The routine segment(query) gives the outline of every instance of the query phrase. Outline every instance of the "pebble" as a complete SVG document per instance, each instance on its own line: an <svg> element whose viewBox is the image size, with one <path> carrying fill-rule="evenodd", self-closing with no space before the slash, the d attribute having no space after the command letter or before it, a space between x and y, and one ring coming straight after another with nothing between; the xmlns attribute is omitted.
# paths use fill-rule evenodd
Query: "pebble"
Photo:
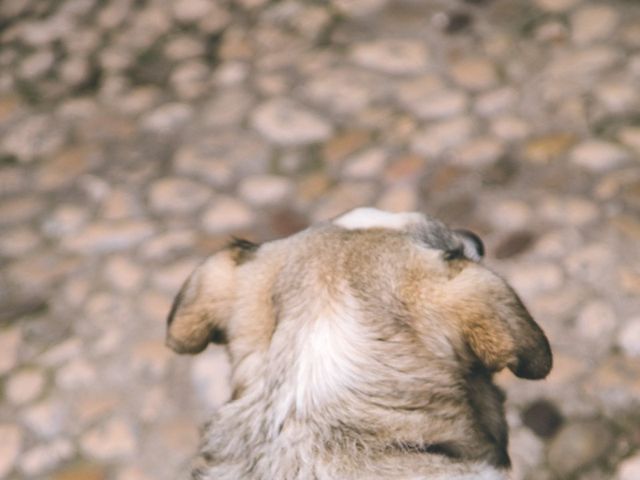
<svg viewBox="0 0 640 480"><path fill-rule="evenodd" d="M393 212L406 212L415 211L418 206L418 200L415 188L410 185L394 185L385 190L376 203L376 207L383 210Z"/></svg>
<svg viewBox="0 0 640 480"><path fill-rule="evenodd" d="M65 128L51 116L43 114L32 115L14 127L5 138L0 151L3 150L7 153L14 156L21 162L32 162L36 157L51 155L65 143L67 133Z"/></svg>
<svg viewBox="0 0 640 480"><path fill-rule="evenodd" d="M495 203L486 209L489 215L489 219L495 228L502 230L522 230L528 228L531 223L532 211L528 203L523 201L512 199L506 199Z"/></svg>
<svg viewBox="0 0 640 480"><path fill-rule="evenodd" d="M626 126L620 130L617 137L624 145L633 150L640 155L640 127Z"/></svg>
<svg viewBox="0 0 640 480"><path fill-rule="evenodd" d="M557 13L566 11L577 5L581 0L535 0L535 4L540 8L549 12Z"/></svg>
<svg viewBox="0 0 640 480"><path fill-rule="evenodd" d="M187 179L175 177L167 177L155 181L150 187L149 196L150 205L156 211L161 213L182 214L193 211L204 205L208 200L210 196L210 189L203 185L195 181Z"/></svg>
<svg viewBox="0 0 640 480"><path fill-rule="evenodd" d="M88 219L88 211L80 206L68 204L63 204L56 208L43 222L42 229L45 234L52 237L63 237L68 236L77 232L83 227Z"/></svg>
<svg viewBox="0 0 640 480"><path fill-rule="evenodd" d="M28 80L34 80L37 78L42 76L48 72L54 64L55 60L55 56L51 50L41 50L33 53L27 57L21 62L19 72L20 76Z"/></svg>
<svg viewBox="0 0 640 480"><path fill-rule="evenodd" d="M510 115L506 115L502 116L499 116L492 120L490 127L491 133L497 137L505 141L510 141L519 142L528 136L532 130L530 126L524 119Z"/></svg>
<svg viewBox="0 0 640 480"><path fill-rule="evenodd" d="M8 257L19 257L26 254L34 249L40 242L40 238L32 229L23 227L18 227L11 229L5 229L1 238L0 236L0 255Z"/></svg>
<svg viewBox="0 0 640 480"><path fill-rule="evenodd" d="M531 139L525 145L523 153L525 158L535 164L545 164L562 157L575 142L575 136L570 133L559 132L545 135Z"/></svg>
<svg viewBox="0 0 640 480"><path fill-rule="evenodd" d="M129 458L133 456L137 449L137 443L135 435L128 422L121 418L115 417L96 427L91 429L80 438L80 445L83 453L92 458L103 461L111 461L123 458Z"/></svg>
<svg viewBox="0 0 640 480"><path fill-rule="evenodd" d="M42 392L45 385L45 377L42 371L35 369L24 369L12 374L6 385L5 393L10 402L16 405L22 405L30 402L36 399Z"/></svg>
<svg viewBox="0 0 640 480"><path fill-rule="evenodd" d="M611 428L601 420L591 420L570 423L563 427L549 445L548 458L551 469L561 478L567 478L579 470L596 462L604 455L611 446L613 439Z"/></svg>
<svg viewBox="0 0 640 480"><path fill-rule="evenodd" d="M72 237L64 240L63 245L69 250L82 253L89 253L98 254L130 249L152 235L154 230L151 224L146 221L140 220L122 220L124 221L100 222L96 222L89 225Z"/></svg>
<svg viewBox="0 0 640 480"><path fill-rule="evenodd" d="M640 317L629 319L619 332L617 342L624 353L630 357L640 357Z"/></svg>
<svg viewBox="0 0 640 480"><path fill-rule="evenodd" d="M540 202L538 213L544 218L550 221L560 224L568 224L576 226L583 226L596 220L599 214L599 211L596 205L590 201L579 197L557 197L549 196Z"/></svg>
<svg viewBox="0 0 640 480"><path fill-rule="evenodd" d="M329 123L317 114L287 99L280 98L268 101L257 107L251 119L252 124L257 131L267 139L279 145L286 146L293 146L319 142L330 137L333 129Z"/></svg>
<svg viewBox="0 0 640 480"><path fill-rule="evenodd" d="M418 153L428 156L437 156L442 154L448 150L457 146L463 143L471 136L474 126L472 121L466 117L459 117L440 122L426 128L414 135L411 145L413 150Z"/></svg>
<svg viewBox="0 0 640 480"><path fill-rule="evenodd" d="M500 141L491 137L481 137L472 140L458 148L451 154L451 160L452 164L477 168L487 166L496 162L504 154L504 147Z"/></svg>
<svg viewBox="0 0 640 480"><path fill-rule="evenodd" d="M220 196L214 199L211 207L204 212L202 219L202 226L208 233L217 234L228 233L249 228L253 224L255 217L251 210L243 203L231 197Z"/></svg>
<svg viewBox="0 0 640 480"><path fill-rule="evenodd" d="M509 279L515 290L525 298L530 298L537 294L559 288L562 284L564 277L562 270L557 265L550 263L539 262L536 264L525 267L520 266L509 274Z"/></svg>
<svg viewBox="0 0 640 480"><path fill-rule="evenodd" d="M312 216L313 222L328 220L337 216L349 210L357 207L369 205L374 198L376 189L374 183L362 181L355 182L344 182L330 190L323 198L313 211Z"/></svg>
<svg viewBox="0 0 640 480"><path fill-rule="evenodd" d="M75 390L95 386L95 382L99 378L93 365L83 358L79 358L70 362L58 370L56 374L56 385L65 390Z"/></svg>
<svg viewBox="0 0 640 480"><path fill-rule="evenodd" d="M309 98L313 103L339 115L353 115L367 107L382 94L384 88L377 80L374 74L354 69L340 68L333 71L329 71L322 75L310 78L304 86L305 97Z"/></svg>
<svg viewBox="0 0 640 480"><path fill-rule="evenodd" d="M605 352L610 348L613 334L618 325L618 320L611 306L603 301L599 300L593 300L586 304L579 313L576 321L575 328L577 335L585 339L588 343L587 347L591 353L601 352ZM636 338L640 338L640 329L639 334Z"/></svg>
<svg viewBox="0 0 640 480"><path fill-rule="evenodd" d="M386 152L379 148L371 148L355 155L351 157L346 161L345 166L342 172L345 177L357 179L364 179L378 176L384 167L387 157Z"/></svg>
<svg viewBox="0 0 640 480"><path fill-rule="evenodd" d="M416 74L425 71L429 63L429 52L424 42L400 39L379 39L354 45L350 53L351 57L357 65L385 73L396 75Z"/></svg>
<svg viewBox="0 0 640 480"><path fill-rule="evenodd" d="M577 145L570 153L570 158L574 163L587 169L593 172L598 173L608 170L618 165L627 159L628 155L626 151L620 147L612 143L601 140L586 140Z"/></svg>
<svg viewBox="0 0 640 480"><path fill-rule="evenodd" d="M67 406L64 402L49 398L28 407L24 412L24 420L27 427L39 437L43 439L53 439L62 433L65 427L68 427L68 415Z"/></svg>
<svg viewBox="0 0 640 480"><path fill-rule="evenodd" d="M18 457L22 448L23 438L23 434L20 428L14 424L8 424L0 424L0 438L2 438L2 442L0 442L0 478L5 478L11 471L18 460Z"/></svg>
<svg viewBox="0 0 640 480"><path fill-rule="evenodd" d="M618 480L635 480L640 477L640 453L637 453L623 460L618 467L615 479Z"/></svg>
<svg viewBox="0 0 640 480"><path fill-rule="evenodd" d="M141 267L137 265L127 257L123 256L115 256L108 259L104 269L106 279L115 289L127 292L136 291L141 285L144 278L144 272Z"/></svg>
<svg viewBox="0 0 640 480"><path fill-rule="evenodd" d="M254 175L241 180L238 186L238 192L242 198L252 205L261 207L282 204L293 192L293 185L291 181L284 176L272 175Z"/></svg>
<svg viewBox="0 0 640 480"><path fill-rule="evenodd" d="M187 104L174 102L163 105L157 108L144 116L141 120L141 124L143 128L158 134L169 134L174 133L188 122L193 117L193 107Z"/></svg>
<svg viewBox="0 0 640 480"><path fill-rule="evenodd" d="M453 80L461 87L474 92L486 90L497 85L498 81L497 73L495 67L491 61L482 57L465 57L452 61L450 71Z"/></svg>
<svg viewBox="0 0 640 480"><path fill-rule="evenodd" d="M18 361L18 353L22 340L21 330L16 327L10 327L0 331L0 375L4 375L16 366Z"/></svg>
<svg viewBox="0 0 640 480"><path fill-rule="evenodd" d="M30 478L41 475L73 457L74 453L74 448L71 442L65 438L60 438L45 444L36 446L25 452L20 460L19 467L22 472Z"/></svg>
<svg viewBox="0 0 640 480"><path fill-rule="evenodd" d="M475 111L481 115L487 117L492 117L509 111L514 105L518 97L517 91L510 87L502 87L482 94L478 97L475 103Z"/></svg>
<svg viewBox="0 0 640 480"><path fill-rule="evenodd" d="M587 5L579 9L572 14L570 18L570 22L572 31L572 39L576 44L582 45L609 38L614 33L619 21L618 12L610 6L602 4L599 5Z"/></svg>

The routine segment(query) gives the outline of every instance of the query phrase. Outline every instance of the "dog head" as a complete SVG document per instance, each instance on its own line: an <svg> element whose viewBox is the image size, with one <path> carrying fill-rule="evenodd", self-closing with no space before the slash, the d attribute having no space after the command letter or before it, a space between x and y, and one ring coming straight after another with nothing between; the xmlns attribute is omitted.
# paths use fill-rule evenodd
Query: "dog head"
<svg viewBox="0 0 640 480"><path fill-rule="evenodd" d="M418 343L438 358L449 356L469 368L478 364L492 373L507 367L520 378L541 379L550 371L552 360L548 341L514 291L497 275L481 264L484 250L481 240L471 232L450 229L438 221L418 213L392 214L372 209L360 208L286 238L259 245L238 240L208 259L191 274L176 297L168 319L167 344L178 353L199 353L211 341L228 342L233 357L246 358L254 352L268 352L274 339L289 331L288 341L299 341L297 332L311 327L317 337L308 341L317 342L322 321L333 322L336 331L378 340L370 345L378 350L385 339L400 338L404 341ZM346 338L340 341L352 342L355 348L367 348L362 339ZM326 337L327 347L339 339Z"/></svg>

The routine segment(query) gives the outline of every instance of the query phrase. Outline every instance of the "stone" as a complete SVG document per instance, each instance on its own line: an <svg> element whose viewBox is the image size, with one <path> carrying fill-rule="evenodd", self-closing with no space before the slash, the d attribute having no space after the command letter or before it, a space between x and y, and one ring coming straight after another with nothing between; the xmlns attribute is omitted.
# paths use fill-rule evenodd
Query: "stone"
<svg viewBox="0 0 640 480"><path fill-rule="evenodd" d="M20 63L19 74L22 78L29 80L34 80L46 74L52 67L55 61L55 57L52 51L48 49L42 49L44 50L39 50L29 55Z"/></svg>
<svg viewBox="0 0 640 480"><path fill-rule="evenodd" d="M361 179L372 178L378 176L384 167L387 157L386 153L383 149L377 148L372 148L356 154L348 159L342 173L346 177L357 179Z"/></svg>
<svg viewBox="0 0 640 480"><path fill-rule="evenodd" d="M39 168L36 175L36 181L39 188L46 190L57 189L69 185L88 170L91 152L85 147L79 146L74 146L61 150Z"/></svg>
<svg viewBox="0 0 640 480"><path fill-rule="evenodd" d="M32 219L41 213L44 208L44 204L39 198L32 195L28 197L11 197L3 201L0 199L0 225L4 225L21 222L26 222Z"/></svg>
<svg viewBox="0 0 640 480"><path fill-rule="evenodd" d="M223 196L219 196L213 200L212 206L205 211L202 217L202 227L209 233L217 234L228 233L235 231L247 229L253 225L255 217L252 211L243 203L231 197Z"/></svg>
<svg viewBox="0 0 640 480"><path fill-rule="evenodd" d="M5 423L0 425L0 438L2 438L2 442L0 442L0 478L8 478L8 475L11 471L18 460L20 452L22 448L23 438L23 434L18 425Z"/></svg>
<svg viewBox="0 0 640 480"><path fill-rule="evenodd" d="M511 272L508 277L512 285L517 292L525 298L529 298L542 292L549 291L559 288L562 284L564 277L562 270L556 264L544 262L538 262L538 263L526 266L519 266L519 268Z"/></svg>
<svg viewBox="0 0 640 480"><path fill-rule="evenodd" d="M20 470L29 478L33 478L53 469L57 466L73 457L75 450L71 442L65 438L59 438L48 443L36 446L25 452L20 459L19 466Z"/></svg>
<svg viewBox="0 0 640 480"><path fill-rule="evenodd" d="M616 473L615 480L635 480L640 478L640 453L637 453L625 459L619 463Z"/></svg>
<svg viewBox="0 0 640 480"><path fill-rule="evenodd" d="M468 103L467 95L462 91L446 88L440 78L432 75L425 75L410 80L402 84L398 91L399 100L405 107L419 118L428 120L445 118L461 114L466 110Z"/></svg>
<svg viewBox="0 0 640 480"><path fill-rule="evenodd" d="M57 207L42 223L42 230L48 236L57 238L68 236L77 232L83 227L88 219L89 213L86 208L76 205L68 204L64 204Z"/></svg>
<svg viewBox="0 0 640 480"><path fill-rule="evenodd" d="M542 438L549 438L553 437L563 423L563 417L555 405L546 400L541 399L534 402L526 407L522 414L522 422L528 427L538 436Z"/></svg>
<svg viewBox="0 0 640 480"><path fill-rule="evenodd" d="M24 188L26 181L25 172L21 169L17 167L13 168L9 166L4 166L0 171L0 195L5 195L17 193Z"/></svg>
<svg viewBox="0 0 640 480"><path fill-rule="evenodd" d="M494 258L501 259L511 258L526 252L532 246L535 240L535 236L530 231L524 230L516 230L518 231L511 232L500 241L495 248L494 253Z"/></svg>
<svg viewBox="0 0 640 480"><path fill-rule="evenodd" d="M38 369L23 369L11 375L6 384L5 393L10 402L16 405L22 405L31 402L41 395L45 385L46 380L42 371Z"/></svg>
<svg viewBox="0 0 640 480"><path fill-rule="evenodd" d="M613 334L618 325L618 320L611 306L603 301L599 300L592 300L584 306L577 316L575 327L576 334L588 342L587 347L591 353L595 353L606 352L611 346Z"/></svg>
<svg viewBox="0 0 640 480"><path fill-rule="evenodd" d="M450 73L454 81L461 87L474 92L486 90L497 85L498 79L495 67L489 59L481 57L463 57L452 62L450 66Z"/></svg>
<svg viewBox="0 0 640 480"><path fill-rule="evenodd" d="M540 8L544 10L549 12L556 13L564 12L570 9L579 3L582 0L535 0L535 4Z"/></svg>
<svg viewBox="0 0 640 480"><path fill-rule="evenodd" d="M56 374L56 385L61 388L67 390L75 390L90 387L95 387L95 383L98 377L94 366L86 360L81 357L70 362L58 370Z"/></svg>
<svg viewBox="0 0 640 480"><path fill-rule="evenodd" d="M202 121L207 127L218 128L228 126L236 126L243 122L254 102L254 98L252 94L244 89L240 88L229 88L223 90L210 101L206 105L203 114Z"/></svg>
<svg viewBox="0 0 640 480"><path fill-rule="evenodd" d="M178 150L174 158L174 164L177 172L183 174L196 176L216 187L222 187L228 185L233 177L233 170L232 166L229 162L215 154L209 154L205 152L201 152L191 146L186 146Z"/></svg>
<svg viewBox="0 0 640 480"><path fill-rule="evenodd" d="M634 126L624 126L620 131L617 136L620 142L640 155L640 127Z"/></svg>
<svg viewBox="0 0 640 480"><path fill-rule="evenodd" d="M610 81L599 85L595 91L595 95L599 102L604 108L608 112L615 114L620 114L637 110L638 106L638 94L636 86L633 82L617 81Z"/></svg>
<svg viewBox="0 0 640 480"><path fill-rule="evenodd" d="M51 116L44 114L32 115L16 125L5 137L1 149L8 154L15 156L20 162L29 162L38 157L50 155L60 148L66 140L67 131L65 127L58 122Z"/></svg>
<svg viewBox="0 0 640 480"><path fill-rule="evenodd" d="M383 210L393 212L401 212L416 211L418 204L418 200L415 187L409 185L393 185L383 192L381 196L376 203L376 207Z"/></svg>
<svg viewBox="0 0 640 480"><path fill-rule="evenodd" d="M8 257L19 257L26 254L30 251L34 250L40 243L40 238L34 231L26 227L19 227L11 229L5 229L5 230L0 238L0 255Z"/></svg>
<svg viewBox="0 0 640 480"><path fill-rule="evenodd" d="M501 142L494 138L486 136L474 139L454 150L451 155L451 163L457 165L477 168L490 165L496 162L504 153L504 148Z"/></svg>
<svg viewBox="0 0 640 480"><path fill-rule="evenodd" d="M98 465L83 463L73 465L55 473L51 479L52 480L107 480L107 471L105 467Z"/></svg>
<svg viewBox="0 0 640 480"><path fill-rule="evenodd" d="M161 268L156 269L151 277L151 282L157 289L170 295L172 295L176 293L182 285L186 278L190 275L197 265L192 259L186 259L184 260L179 260Z"/></svg>
<svg viewBox="0 0 640 480"><path fill-rule="evenodd" d="M210 189L196 181L177 177L166 177L155 181L151 186L149 192L149 199L151 207L158 212L165 213L182 214L196 210L208 202L210 195Z"/></svg>
<svg viewBox="0 0 640 480"><path fill-rule="evenodd" d="M238 184L238 192L242 198L252 205L261 207L282 204L290 197L293 192L293 185L291 181L284 176L272 175L256 175L245 178Z"/></svg>
<svg viewBox="0 0 640 480"><path fill-rule="evenodd" d="M196 237L195 233L191 230L178 230L167 232L163 234L156 236L144 243L141 249L141 254L144 259L153 260L159 260L169 258L178 254L192 249L195 243Z"/></svg>
<svg viewBox="0 0 640 480"><path fill-rule="evenodd" d="M384 178L385 182L390 183L399 182L405 180L409 180L419 178L421 174L425 169L426 162L425 158L419 155L409 153L392 160L384 171Z"/></svg>
<svg viewBox="0 0 640 480"><path fill-rule="evenodd" d="M131 359L131 368L140 378L147 378L160 379L166 374L171 356L171 351L165 346L164 341L154 340L146 340L139 343L133 347Z"/></svg>
<svg viewBox="0 0 640 480"><path fill-rule="evenodd" d="M144 271L137 265L125 256L120 255L109 258L104 268L105 276L110 285L119 290L127 292L132 292L137 290L141 285L144 278Z"/></svg>
<svg viewBox="0 0 640 480"><path fill-rule="evenodd" d="M201 40L191 35L178 35L168 41L164 48L164 53L167 58L176 61L181 61L187 59L204 55L206 52L205 46Z"/></svg>
<svg viewBox="0 0 640 480"><path fill-rule="evenodd" d="M46 439L53 439L60 435L68 424L68 408L66 403L51 398L47 398L27 408L23 413L24 422L31 432L35 433L39 438Z"/></svg>
<svg viewBox="0 0 640 480"><path fill-rule="evenodd" d="M549 444L548 461L551 468L560 478L567 478L577 471L595 463L608 451L613 442L613 434L608 424L600 420L589 420L566 424Z"/></svg>
<svg viewBox="0 0 640 480"><path fill-rule="evenodd" d="M14 327L9 327L11 328L6 328L0 331L0 375L4 375L16 366L18 361L18 354L22 339L21 329Z"/></svg>
<svg viewBox="0 0 640 480"><path fill-rule="evenodd" d="M191 368L190 378L200 401L207 409L215 409L227 401L231 396L231 390L229 380L231 371L228 357L223 347L219 346L211 347L201 354L194 358Z"/></svg>
<svg viewBox="0 0 640 480"><path fill-rule="evenodd" d="M607 244L603 243L593 243L584 246L572 252L566 257L564 262L569 273L582 281L590 281L599 285L607 275L613 262L613 253Z"/></svg>
<svg viewBox="0 0 640 480"><path fill-rule="evenodd" d="M88 225L74 236L64 240L63 245L68 249L76 252L88 254L89 253L96 254L112 252L129 249L133 247L152 235L154 230L151 224L146 221L140 220L122 220L124 221L96 222Z"/></svg>
<svg viewBox="0 0 640 480"><path fill-rule="evenodd" d="M545 135L531 139L525 144L523 153L525 158L533 163L540 164L546 164L563 156L575 142L575 137L572 133L559 132Z"/></svg>
<svg viewBox="0 0 640 480"><path fill-rule="evenodd" d="M340 133L334 137L324 145L322 153L323 159L328 163L330 167L340 164L349 157L368 144L371 138L369 132L358 130L350 130Z"/></svg>
<svg viewBox="0 0 640 480"><path fill-rule="evenodd" d="M632 357L640 357L640 317L629 319L621 329L618 335L617 343L626 355Z"/></svg>
<svg viewBox="0 0 640 480"><path fill-rule="evenodd" d="M626 151L620 147L612 143L601 140L586 140L577 145L570 153L571 160L576 164L596 173L602 172L610 169L618 165L627 159L628 155Z"/></svg>
<svg viewBox="0 0 640 480"><path fill-rule="evenodd" d="M580 197L558 197L548 196L541 201L538 211L541 217L553 222L563 225L583 226L593 222L599 217L599 211L596 205L590 201Z"/></svg>
<svg viewBox="0 0 640 480"><path fill-rule="evenodd" d="M524 119L510 115L506 115L502 116L499 116L492 120L490 127L491 133L496 136L496 137L506 141L520 141L529 136L531 131L530 125Z"/></svg>
<svg viewBox="0 0 640 480"><path fill-rule="evenodd" d="M137 442L133 431L127 422L123 418L115 417L96 427L83 434L80 440L80 446L84 454L92 458L103 461L109 461L132 457L135 453L137 449Z"/></svg>
<svg viewBox="0 0 640 480"><path fill-rule="evenodd" d="M384 86L380 84L379 79L371 72L348 68L337 68L325 72L321 75L317 75L312 78L303 86L305 97L314 103L338 115L354 115L371 105L374 100L380 96L384 90Z"/></svg>
<svg viewBox="0 0 640 480"><path fill-rule="evenodd" d="M413 138L411 144L412 149L417 153L427 156L438 156L455 147L465 142L472 134L474 127L473 121L466 117L457 117L431 125L420 131Z"/></svg>
<svg viewBox="0 0 640 480"><path fill-rule="evenodd" d="M486 117L492 117L506 112L512 108L518 97L518 93L511 87L502 87L482 94L477 98L475 105L475 111L479 114Z"/></svg>
<svg viewBox="0 0 640 480"><path fill-rule="evenodd" d="M186 100L191 100L205 93L209 87L209 82L210 70L206 64L198 60L195 60L182 63L175 68L171 74L169 79L170 83L180 98Z"/></svg>
<svg viewBox="0 0 640 480"><path fill-rule="evenodd" d="M601 40L605 40L612 36L619 22L619 15L615 8L604 4L598 5L587 5L579 9L572 14L570 18L570 22L572 31L572 39L577 45L582 45Z"/></svg>
<svg viewBox="0 0 640 480"><path fill-rule="evenodd" d="M520 428L509 432L509 452L512 462L512 466L509 477L513 480L524 479L533 472L537 475L544 460L544 446L541 440L526 429Z"/></svg>
<svg viewBox="0 0 640 480"><path fill-rule="evenodd" d="M178 0L172 4L172 11L173 15L179 22L190 23L199 21L209 15L213 7L212 3L206 0Z"/></svg>
<svg viewBox="0 0 640 480"><path fill-rule="evenodd" d="M505 199L494 204L489 208L485 209L489 213L491 222L498 230L523 230L529 227L531 223L532 211L528 203L519 200L511 199Z"/></svg>
<svg viewBox="0 0 640 480"><path fill-rule="evenodd" d="M421 41L398 39L380 39L354 45L351 50L350 56L357 65L388 74L397 75L416 74L425 71L429 64L430 57L425 43Z"/></svg>
<svg viewBox="0 0 640 480"><path fill-rule="evenodd" d="M284 98L276 98L268 101L257 107L252 116L251 121L254 128L269 141L282 146L294 146L320 142L330 137L333 129L328 122L317 114L304 108L292 101Z"/></svg>
<svg viewBox="0 0 640 480"><path fill-rule="evenodd" d="M162 105L145 115L141 120L141 124L143 128L158 134L168 134L173 133L185 125L193 117L193 107L183 103L174 102Z"/></svg>
<svg viewBox="0 0 640 480"><path fill-rule="evenodd" d="M134 466L125 466L120 473L116 477L117 480L151 480L156 477L146 474L142 468Z"/></svg>

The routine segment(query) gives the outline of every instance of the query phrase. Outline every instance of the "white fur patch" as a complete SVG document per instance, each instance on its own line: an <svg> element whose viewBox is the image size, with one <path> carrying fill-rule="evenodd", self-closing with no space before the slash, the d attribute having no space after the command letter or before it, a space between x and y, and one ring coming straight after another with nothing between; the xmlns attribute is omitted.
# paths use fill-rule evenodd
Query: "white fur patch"
<svg viewBox="0 0 640 480"><path fill-rule="evenodd" d="M355 209L339 217L333 221L334 224L350 230L357 229L382 228L402 230L408 225L425 220L419 212L399 213L391 213L372 208L363 207Z"/></svg>
<svg viewBox="0 0 640 480"><path fill-rule="evenodd" d="M308 412L330 401L345 391L358 380L359 364L364 356L361 345L364 334L360 329L356 316L358 307L354 298L349 295L341 302L325 303L316 318L310 319L309 323L302 328L300 341L301 350L298 354L296 369L296 410L300 412Z"/></svg>

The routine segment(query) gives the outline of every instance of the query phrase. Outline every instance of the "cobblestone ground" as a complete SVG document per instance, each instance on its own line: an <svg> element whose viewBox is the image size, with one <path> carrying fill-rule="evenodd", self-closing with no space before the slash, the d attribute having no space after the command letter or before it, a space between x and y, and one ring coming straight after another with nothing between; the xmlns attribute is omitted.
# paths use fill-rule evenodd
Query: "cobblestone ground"
<svg viewBox="0 0 640 480"><path fill-rule="evenodd" d="M1 479L168 480L179 478L197 445L197 426L228 394L225 353L213 347L196 358L176 357L163 346L164 320L174 294L193 266L235 234L258 240L282 236L360 204L393 210L420 209L482 234L489 248L488 263L511 280L551 338L557 363L547 381L530 383L502 373L498 380L506 388L515 479L640 479L640 4L636 1L539 0L433 1L335 0L331 2L171 0L10 0L0 2L0 473Z"/></svg>

